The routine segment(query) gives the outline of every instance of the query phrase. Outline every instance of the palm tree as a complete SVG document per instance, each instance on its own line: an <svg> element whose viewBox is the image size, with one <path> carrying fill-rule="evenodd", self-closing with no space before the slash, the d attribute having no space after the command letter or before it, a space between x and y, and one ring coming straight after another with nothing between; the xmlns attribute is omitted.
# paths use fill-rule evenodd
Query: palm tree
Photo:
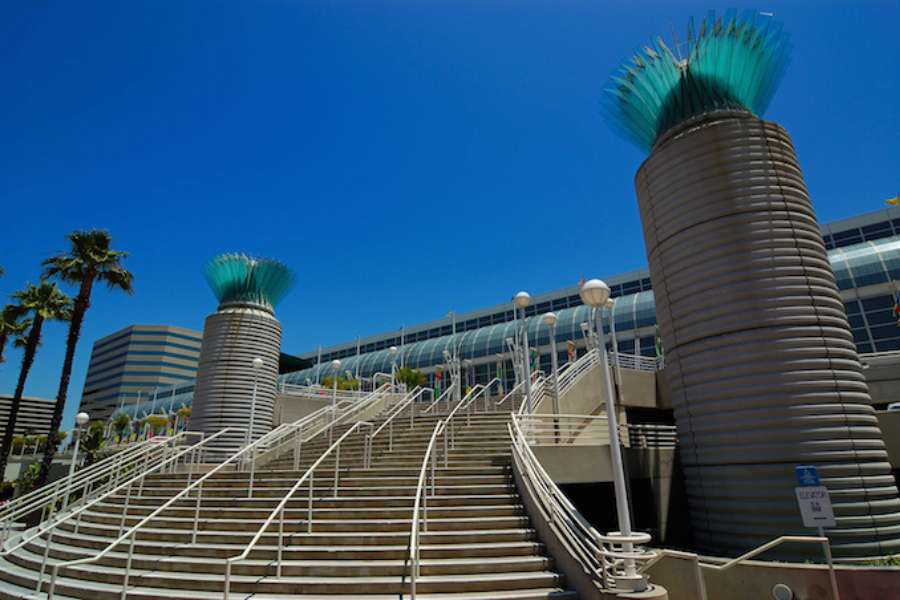
<svg viewBox="0 0 900 600"><path fill-rule="evenodd" d="M30 327L31 321L27 319L22 320L22 307L15 305L6 305L0 313L0 363L4 362L4 352L6 344L9 338L15 339L23 334Z"/></svg>
<svg viewBox="0 0 900 600"><path fill-rule="evenodd" d="M43 322L49 320L68 320L72 313L72 300L53 283L43 282L37 286L30 284L23 290L12 295L18 302L24 314L32 314L31 325L25 338L23 357L17 384L11 404L0 452L0 474L5 473L7 460L12 444L15 426L26 381L41 339Z"/></svg>
<svg viewBox="0 0 900 600"><path fill-rule="evenodd" d="M111 235L105 230L72 231L67 237L71 245L69 251L43 261L45 279L53 277L78 287L68 333L66 349L53 416L51 422L48 446L44 454L37 485L41 486L46 482L51 464L58 447L55 436L59 430L66 401L74 356L85 314L90 306L91 291L95 282L105 282L110 289L118 289L131 295L133 275L121 264L127 253L111 249Z"/></svg>

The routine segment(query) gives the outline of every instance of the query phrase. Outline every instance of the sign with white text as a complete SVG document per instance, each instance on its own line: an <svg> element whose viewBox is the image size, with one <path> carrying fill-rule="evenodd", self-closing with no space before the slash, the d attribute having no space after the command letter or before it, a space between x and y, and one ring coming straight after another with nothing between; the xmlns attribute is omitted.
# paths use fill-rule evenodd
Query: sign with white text
<svg viewBox="0 0 900 600"><path fill-rule="evenodd" d="M827 488L823 486L805 486L795 488L796 495L804 526L810 528L830 528L835 527L835 519Z"/></svg>

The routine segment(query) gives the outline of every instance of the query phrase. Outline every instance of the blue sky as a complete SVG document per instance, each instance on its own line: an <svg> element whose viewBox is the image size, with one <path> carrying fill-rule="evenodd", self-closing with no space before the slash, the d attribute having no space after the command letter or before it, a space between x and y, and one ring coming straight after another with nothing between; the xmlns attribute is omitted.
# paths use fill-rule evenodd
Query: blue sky
<svg viewBox="0 0 900 600"><path fill-rule="evenodd" d="M644 266L644 249L631 179L644 156L605 127L598 104L609 73L650 35L683 31L689 15L702 16L711 5L693 2L620 3L593 1L261 1L251 2L5 2L0 10L0 140L0 204L5 210L0 242L0 298L38 277L40 259L65 248L64 234L78 228L109 228L136 278L134 297L96 289L75 363L67 422L76 409L93 340L129 324L171 324L198 329L216 305L200 274L205 261L223 251L243 251L280 258L296 270L298 285L279 308L286 352L297 352L502 301L523 288L536 293ZM794 139L820 219L831 220L874 209L900 190L900 67L896 45L900 2L769 2L756 8L774 12L792 34L794 58L766 116L785 125ZM53 397L64 350L64 326L49 326L25 393ZM0 368L0 392L12 392L21 356L14 351Z"/></svg>

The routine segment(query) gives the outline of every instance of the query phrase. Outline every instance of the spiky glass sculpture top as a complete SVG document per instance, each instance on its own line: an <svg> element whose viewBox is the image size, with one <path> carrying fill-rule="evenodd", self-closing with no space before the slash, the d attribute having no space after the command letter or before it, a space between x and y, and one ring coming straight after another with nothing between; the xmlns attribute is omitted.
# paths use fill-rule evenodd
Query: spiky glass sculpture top
<svg viewBox="0 0 900 600"><path fill-rule="evenodd" d="M253 304L273 309L287 293L293 285L294 277L290 270L281 262L271 259L260 259L237 253L228 253L216 257L207 264L205 270L205 277L221 306L239 304Z"/></svg>
<svg viewBox="0 0 900 600"><path fill-rule="evenodd" d="M603 105L609 124L627 139L648 152L662 134L674 126L692 117L715 110L744 110L759 116L765 111L784 72L789 58L789 37L772 17L753 11L744 12L739 18L733 10L719 17L712 10L695 31L693 19L689 22L686 41L682 44L674 40L675 53L658 36L652 46L646 46L621 67L611 78L613 85L604 96Z"/></svg>

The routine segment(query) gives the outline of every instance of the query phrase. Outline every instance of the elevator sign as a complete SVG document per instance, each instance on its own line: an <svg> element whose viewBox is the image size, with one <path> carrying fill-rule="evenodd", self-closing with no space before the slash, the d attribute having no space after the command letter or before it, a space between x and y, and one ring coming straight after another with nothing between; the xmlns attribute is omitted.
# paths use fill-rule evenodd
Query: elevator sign
<svg viewBox="0 0 900 600"><path fill-rule="evenodd" d="M827 487L821 485L817 469L813 466L796 466L795 473L799 486L795 488L795 492L803 521L804 527L821 529L835 527L835 520Z"/></svg>

